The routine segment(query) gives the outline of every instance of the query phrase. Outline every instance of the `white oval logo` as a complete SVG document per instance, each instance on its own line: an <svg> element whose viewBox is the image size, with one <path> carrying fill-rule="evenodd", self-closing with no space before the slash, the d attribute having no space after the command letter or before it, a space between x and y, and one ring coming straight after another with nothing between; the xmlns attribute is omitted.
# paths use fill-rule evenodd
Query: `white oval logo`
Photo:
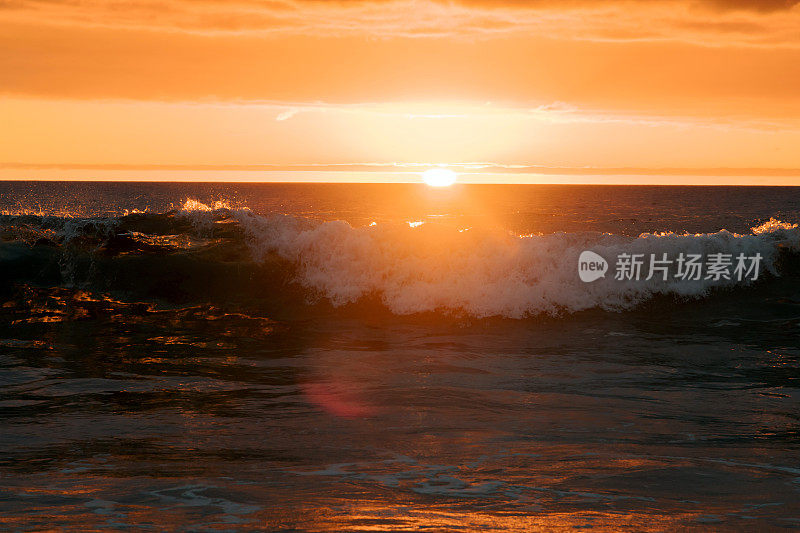
<svg viewBox="0 0 800 533"><path fill-rule="evenodd" d="M578 266L578 273L582 282L592 282L600 278L603 278L608 269L608 263L603 257L594 252L586 250L582 252L579 257Z"/></svg>

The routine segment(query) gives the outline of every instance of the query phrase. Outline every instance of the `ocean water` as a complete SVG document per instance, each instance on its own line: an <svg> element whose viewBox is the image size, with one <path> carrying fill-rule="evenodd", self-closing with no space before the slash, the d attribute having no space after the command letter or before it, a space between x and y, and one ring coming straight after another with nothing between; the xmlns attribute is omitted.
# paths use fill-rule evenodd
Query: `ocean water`
<svg viewBox="0 0 800 533"><path fill-rule="evenodd" d="M800 187L458 186L442 190L414 185L203 184L0 182L0 529L21 530L368 531L775 530L800 527ZM758 279L680 279L670 270L667 278L615 279L616 262L624 254L675 258L681 254L760 257ZM608 260L606 276L588 283L579 279L578 258L587 249Z"/></svg>

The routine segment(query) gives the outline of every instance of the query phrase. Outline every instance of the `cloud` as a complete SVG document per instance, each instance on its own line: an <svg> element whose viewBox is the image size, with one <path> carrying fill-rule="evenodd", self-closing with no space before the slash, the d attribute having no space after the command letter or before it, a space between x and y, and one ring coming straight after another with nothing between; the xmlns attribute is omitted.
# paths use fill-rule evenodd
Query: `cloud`
<svg viewBox="0 0 800 533"><path fill-rule="evenodd" d="M293 108L285 111L281 112L276 116L275 121L284 121L288 120L301 111L298 109Z"/></svg>
<svg viewBox="0 0 800 533"><path fill-rule="evenodd" d="M268 10L281 11L290 11L306 6L331 6L340 8L367 3L388 4L391 0L293 0L172 0L162 2L147 0L0 0L0 9L16 10L27 9L43 11L50 7L84 8L121 13L126 11L166 15L180 11L244 13L255 13ZM605 6L617 4L625 4L629 7L641 7L645 2L634 0L458 0L454 2L439 2L444 5L451 4L478 5L494 7L508 6L558 9L591 6ZM768 11L789 9L800 3L800 0L651 0L645 3L651 5L656 3L667 4L681 3L724 10L737 10Z"/></svg>
<svg viewBox="0 0 800 533"><path fill-rule="evenodd" d="M795 0L712 0L707 3L713 6L725 9L746 9L758 11L768 11L789 9L798 4L799 2Z"/></svg>
<svg viewBox="0 0 800 533"><path fill-rule="evenodd" d="M172 0L161 2L146 0L0 0L0 20L39 25L54 24L207 33L269 34L280 33L321 35L340 34L366 34L381 37L415 37L462 36L477 38L517 33L586 40L677 40L712 46L729 44L751 46L800 45L800 0L651 0L646 2L631 0L459 0L452 1L414 0Z"/></svg>

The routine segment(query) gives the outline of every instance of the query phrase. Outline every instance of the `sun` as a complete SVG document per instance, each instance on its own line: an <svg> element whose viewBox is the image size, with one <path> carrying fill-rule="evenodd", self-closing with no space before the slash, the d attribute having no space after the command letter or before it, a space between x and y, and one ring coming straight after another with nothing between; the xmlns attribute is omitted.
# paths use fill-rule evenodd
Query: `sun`
<svg viewBox="0 0 800 533"><path fill-rule="evenodd" d="M445 168L433 168L435 169L430 169L422 173L422 180L428 185L434 187L444 187L449 186L455 183L458 175L453 171Z"/></svg>

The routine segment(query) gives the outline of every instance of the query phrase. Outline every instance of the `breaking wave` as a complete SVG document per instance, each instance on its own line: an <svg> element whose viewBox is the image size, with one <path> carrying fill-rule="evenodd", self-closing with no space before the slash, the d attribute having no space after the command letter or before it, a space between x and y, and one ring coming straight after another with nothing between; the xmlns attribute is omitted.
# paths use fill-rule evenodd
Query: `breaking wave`
<svg viewBox="0 0 800 533"><path fill-rule="evenodd" d="M612 263L610 275L589 284L580 281L577 271L579 253L589 249L612 262L620 254L730 254L762 257L760 281L796 278L800 228L771 218L745 235L722 231L704 234L643 234L637 237L586 232L520 236L489 228L457 228L443 224L412 221L355 227L343 221L323 221L285 215L264 216L222 203L209 206L190 199L180 210L161 214L136 213L112 218L76 218L7 213L0 218L0 262L7 291L15 284L82 288L171 301L218 301L277 307L324 302L336 308L375 299L395 315L434 312L464 313L471 316L520 318L542 314L557 315L590 309L627 310L660 295L682 299L707 297L712 292L748 285L746 281L719 279L682 280L671 277L623 281L614 279Z"/></svg>

